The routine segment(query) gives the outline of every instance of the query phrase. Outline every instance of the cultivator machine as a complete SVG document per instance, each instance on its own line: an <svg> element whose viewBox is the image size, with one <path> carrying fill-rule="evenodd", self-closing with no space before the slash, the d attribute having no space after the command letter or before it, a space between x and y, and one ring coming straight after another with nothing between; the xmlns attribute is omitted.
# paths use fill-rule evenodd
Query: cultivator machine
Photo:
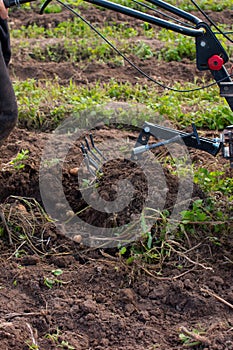
<svg viewBox="0 0 233 350"><path fill-rule="evenodd" d="M206 22L192 14L182 10L177 7L160 0L152 0L142 1L132 0L132 3L136 4L144 10L141 11L105 0L84 0L90 3L101 7L106 8L160 27L195 38L196 48L196 64L199 71L209 70L220 90L220 94L227 102L233 112L233 83L232 78L233 74L228 72L225 65L229 60L228 55L213 31L212 26L220 34L224 36L232 42L226 34L219 29L216 25L199 7L194 0L191 1L203 15L206 20ZM233 168L233 125L228 126L218 138L212 139L200 137L194 124L192 124L192 133L187 133L147 122L145 122L134 147L132 151L132 157L139 157L143 152L172 143L177 143L182 141L186 146L204 151L216 157L220 150L224 158L229 160L231 168ZM98 148L95 145L92 135L90 135L90 140L85 139L85 143L81 147L86 165L89 171L94 174L100 167L100 165L105 158ZM61 4L84 21L130 64L145 77L162 87L172 90L173 89L163 85L143 72L128 59L104 37L88 22L79 14L68 5L59 0L55 0ZM34 0L4 0L6 7L23 4ZM41 9L41 14L46 7L52 0L46 0ZM150 144L149 140L151 136L160 141Z"/></svg>

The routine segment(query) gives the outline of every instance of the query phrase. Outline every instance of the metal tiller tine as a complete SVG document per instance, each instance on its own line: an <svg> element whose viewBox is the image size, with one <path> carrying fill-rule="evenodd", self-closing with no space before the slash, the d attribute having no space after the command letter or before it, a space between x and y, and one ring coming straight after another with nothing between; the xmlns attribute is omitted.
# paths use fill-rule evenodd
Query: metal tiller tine
<svg viewBox="0 0 233 350"><path fill-rule="evenodd" d="M84 138L86 145L86 146L88 150L97 161L101 163L101 160L92 150L86 137Z"/></svg>
<svg viewBox="0 0 233 350"><path fill-rule="evenodd" d="M103 154L97 147L96 145L95 147L94 138L93 140L93 136L94 135L90 134L89 135L91 142L92 146L101 157L106 161L107 159Z"/></svg>
<svg viewBox="0 0 233 350"><path fill-rule="evenodd" d="M87 148L85 148L85 147L81 142L81 147L80 145L83 155L84 155L84 159L87 159L89 164L89 168L91 164L96 170L99 170L100 167L92 157L91 158L88 152Z"/></svg>
<svg viewBox="0 0 233 350"><path fill-rule="evenodd" d="M80 147L83 154L84 161L88 171L89 171L89 173L93 175L94 176L95 176L95 172L93 170L90 166L89 157L87 156L87 152L83 144L81 144Z"/></svg>

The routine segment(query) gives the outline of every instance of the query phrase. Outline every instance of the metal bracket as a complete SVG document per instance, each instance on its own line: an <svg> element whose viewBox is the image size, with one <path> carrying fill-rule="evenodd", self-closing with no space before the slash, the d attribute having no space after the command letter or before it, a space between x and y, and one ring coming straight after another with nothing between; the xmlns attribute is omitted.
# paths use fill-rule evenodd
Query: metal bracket
<svg viewBox="0 0 233 350"><path fill-rule="evenodd" d="M208 63L209 58L214 55L216 55L220 56L223 60L224 64L229 60L228 56L226 52L223 47L210 28L206 23L202 23L197 26L201 28L205 29L205 33L201 36L196 37L196 52L197 68L201 71L210 69Z"/></svg>
<svg viewBox="0 0 233 350"><path fill-rule="evenodd" d="M233 125L229 126L223 131L223 132L221 136L222 145L223 145L222 149L222 153L224 158L229 160L230 162L230 167L233 168Z"/></svg>
<svg viewBox="0 0 233 350"><path fill-rule="evenodd" d="M220 82L219 87L220 85L220 96L223 97L229 97L233 98L233 81L229 82Z"/></svg>
<svg viewBox="0 0 233 350"><path fill-rule="evenodd" d="M221 150L222 144L220 139L214 139L212 140L207 138L199 137L198 132L197 134L196 126L192 123L193 133L188 133L182 132L177 130L146 122L145 122L133 150L133 156L137 155L144 152L157 147L163 146L170 143L178 143L182 140L183 143L188 147L190 147L204 151L214 156ZM148 145L149 137L152 136L160 141L161 139L165 141L163 141Z"/></svg>

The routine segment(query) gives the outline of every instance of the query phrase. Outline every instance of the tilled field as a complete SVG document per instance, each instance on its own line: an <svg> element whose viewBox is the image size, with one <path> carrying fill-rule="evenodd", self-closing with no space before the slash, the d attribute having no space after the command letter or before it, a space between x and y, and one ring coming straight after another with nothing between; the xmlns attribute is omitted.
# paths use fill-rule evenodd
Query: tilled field
<svg viewBox="0 0 233 350"><path fill-rule="evenodd" d="M233 230L229 229L230 235L223 237L218 233L218 241L222 245L217 245L206 236L204 230L196 233L194 237L187 237L186 247L174 242L171 236L167 243L167 257L148 264L139 259L127 264L125 257L120 256L117 247L90 248L84 244L81 232L75 232L72 240L47 218L44 212L39 183L40 177L41 155L52 131L29 130L20 126L14 130L7 143L1 148L0 194L2 230L0 269L0 299L1 303L0 342L2 350L42 349L121 350L184 349L180 336L186 339L186 345L193 349L233 349L233 276L232 267L233 253L232 236ZM118 179L130 178L136 188L132 202L116 216L102 214L90 208L84 211L85 203L81 196L75 170L82 160L82 153L77 145L70 151L66 159L62 177L66 198L74 212L81 212L81 217L97 227L120 226L129 222L133 215L139 213L145 200L145 193L148 185L143 174L130 163L117 159L111 164L107 164L99 185L100 194L107 201L114 199ZM29 56L27 50L18 52L16 38L12 42L14 49L10 70L12 79L58 79L60 84L67 84L71 78L75 84L86 85L97 81L106 82L113 78L120 82L147 82L129 66L117 67L83 60L84 65L61 62L38 61ZM141 61L135 57L136 63L147 73L167 83L193 81L195 77L201 75L190 61L165 63L152 58L146 61ZM14 28L35 23L53 28L60 22L73 16L66 12L41 16L35 13L18 9L10 13L10 26ZM101 125L93 132L97 144L105 141L113 143L119 139L135 142L138 135L137 129L127 130ZM167 195L164 208L170 209L177 198L178 178L166 168L164 172L165 185L157 181L157 192L166 187ZM126 21L124 16L93 8L80 10L93 23L117 21ZM226 162L220 157L214 158L202 153L189 150L191 159L211 169L222 169ZM30 151L24 167L16 171L8 162L22 149ZM211 14L216 21L231 25L233 15L231 11ZM192 198L206 200L205 195L197 186L193 186ZM64 214L63 203L58 201L56 210ZM138 21L131 21L131 25L138 26ZM48 45L47 38L40 45ZM154 46L162 44L154 40ZM32 40L31 47L35 44Z"/></svg>

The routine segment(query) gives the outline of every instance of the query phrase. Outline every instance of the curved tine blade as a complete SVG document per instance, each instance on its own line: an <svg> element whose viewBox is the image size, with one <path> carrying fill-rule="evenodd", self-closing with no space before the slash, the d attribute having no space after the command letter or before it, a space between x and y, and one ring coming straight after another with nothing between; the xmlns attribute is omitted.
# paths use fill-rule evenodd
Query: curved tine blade
<svg viewBox="0 0 233 350"><path fill-rule="evenodd" d="M90 134L89 135L91 142L92 146L102 158L106 161L107 159L100 150L96 147L94 141L93 136L94 135Z"/></svg>
<svg viewBox="0 0 233 350"><path fill-rule="evenodd" d="M87 147L88 151L91 151L91 149L88 141L86 137L84 138L86 145L86 149Z"/></svg>
<svg viewBox="0 0 233 350"><path fill-rule="evenodd" d="M96 177L96 173L95 172L91 167L91 166L95 168L95 169L99 171L99 167L100 168L98 164L90 157L87 151L87 150L83 144L81 144L80 147L83 154L84 161L88 171L89 171L89 173L95 177Z"/></svg>
<svg viewBox="0 0 233 350"><path fill-rule="evenodd" d="M89 143L86 137L84 138L88 151L90 152L97 162L101 163L101 159L95 154L91 148Z"/></svg>
<svg viewBox="0 0 233 350"><path fill-rule="evenodd" d="M87 169L91 175L96 176L95 171L91 168L90 163L88 157L85 157L84 160L85 164L87 168Z"/></svg>
<svg viewBox="0 0 233 350"><path fill-rule="evenodd" d="M87 151L84 145L81 142L80 148L82 152L85 164L87 168L87 169L91 175L92 174L94 176L95 176L95 172L91 169L90 164L89 158L87 154Z"/></svg>
<svg viewBox="0 0 233 350"><path fill-rule="evenodd" d="M81 143L80 148L82 152L84 157L87 155L87 151L84 145Z"/></svg>
<svg viewBox="0 0 233 350"><path fill-rule="evenodd" d="M95 178L97 174L96 173L91 167L96 168L94 169L100 173L102 173L103 172L99 170L101 169L100 168L101 162L98 157L98 159L100 162L100 164L99 164L88 154L91 153L92 155L92 153L91 149L89 153L88 153L88 147L86 148L82 142L80 146L83 155L85 164L87 168L87 170L91 173L89 174L93 175Z"/></svg>
<svg viewBox="0 0 233 350"><path fill-rule="evenodd" d="M87 154L87 158L88 158L90 164L97 170L99 170L99 165L88 155L90 154Z"/></svg>

